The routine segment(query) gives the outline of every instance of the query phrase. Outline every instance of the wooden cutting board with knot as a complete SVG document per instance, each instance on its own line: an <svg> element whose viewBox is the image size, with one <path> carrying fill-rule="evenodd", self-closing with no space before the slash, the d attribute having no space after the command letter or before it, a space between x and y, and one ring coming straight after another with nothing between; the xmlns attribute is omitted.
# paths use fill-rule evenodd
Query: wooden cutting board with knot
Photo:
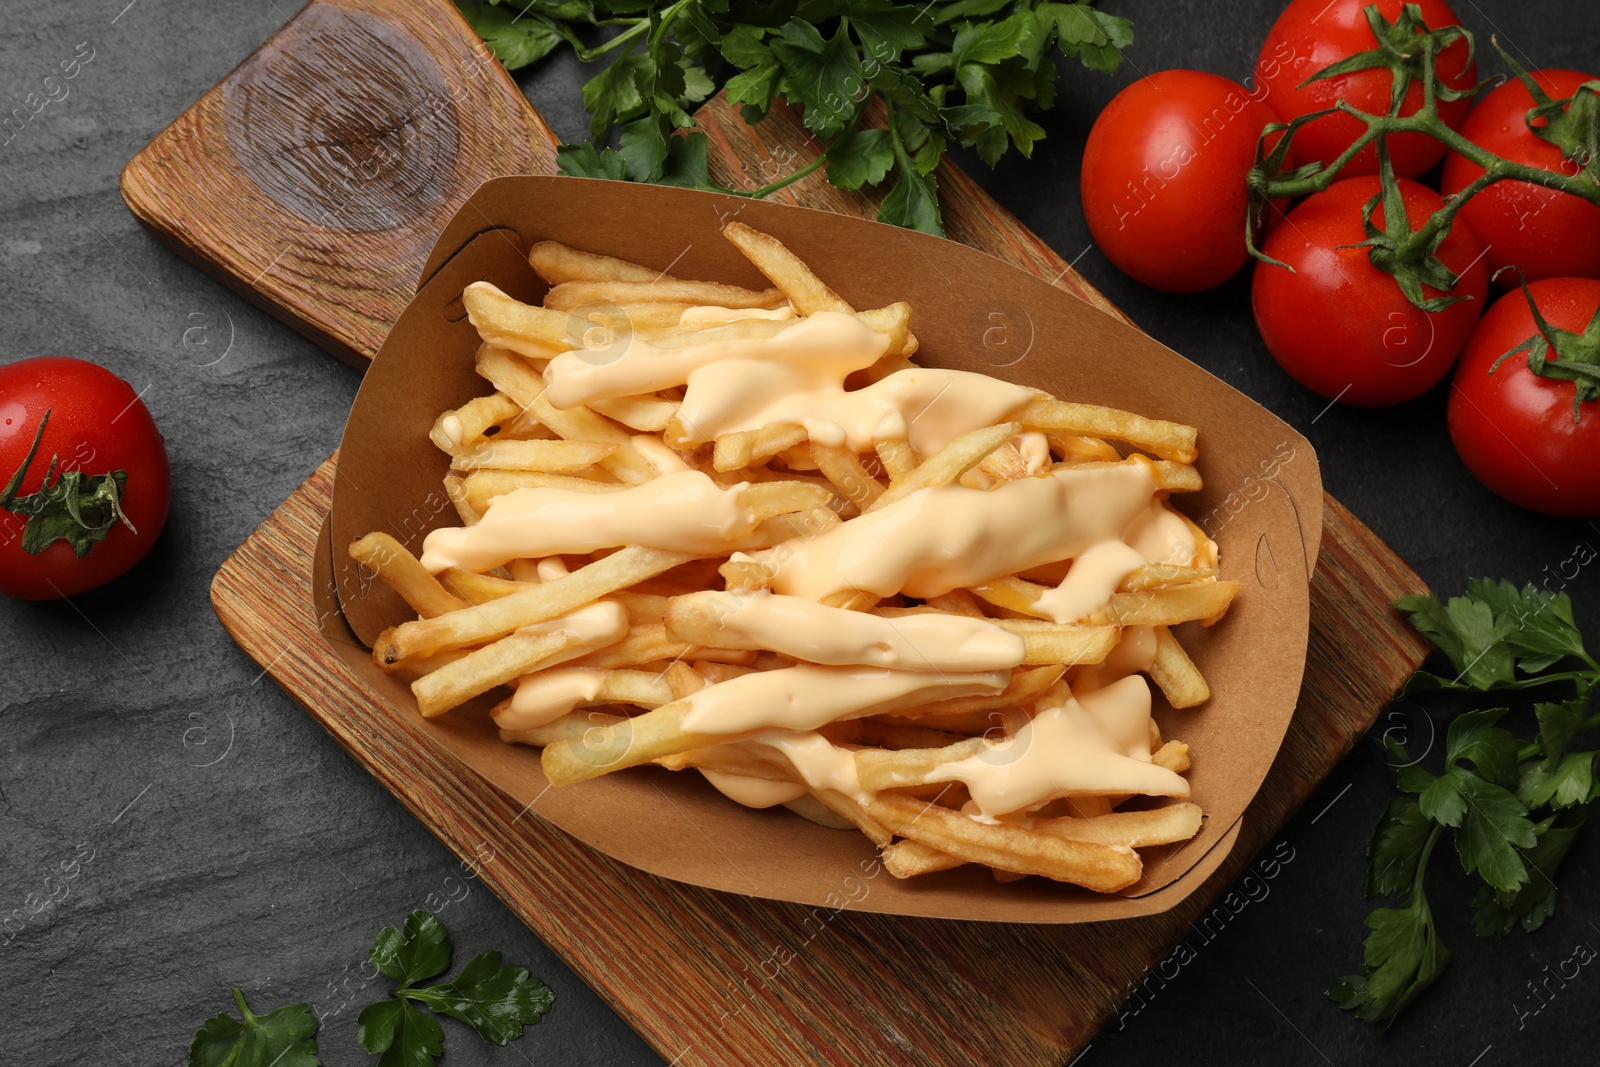
<svg viewBox="0 0 1600 1067"><path fill-rule="evenodd" d="M856 888L842 887L838 909L813 909L676 885L622 866L542 823L387 714L325 646L318 615L329 601L311 577L337 457L331 457L224 563L213 584L213 603L229 633L322 725L674 1064L738 1065L817 1061L870 1064L1067 1064L1243 870L1364 732L1426 650L1386 604L1424 585L1388 547L1330 496L1312 594L1310 646L1300 705L1272 771L1245 819L1235 853L1196 895L1166 915L1108 924L1043 927L968 924L861 914L848 908ZM554 137L447 0L314 0L127 164L121 190L133 214L179 254L354 366L369 361L412 294L438 232L481 181L497 175L554 171ZM1122 313L959 170L945 164L939 173L947 235L1031 271L1117 317ZM700 110L716 182L751 189L804 165L819 151L794 114L781 108L752 129L719 96ZM872 198L834 189L817 173L775 194L793 203L860 215L876 211Z"/></svg>

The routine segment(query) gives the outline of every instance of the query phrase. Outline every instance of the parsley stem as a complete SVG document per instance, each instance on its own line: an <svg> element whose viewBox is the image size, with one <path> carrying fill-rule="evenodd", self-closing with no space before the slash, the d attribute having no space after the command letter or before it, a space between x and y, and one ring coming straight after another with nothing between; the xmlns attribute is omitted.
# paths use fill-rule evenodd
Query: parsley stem
<svg viewBox="0 0 1600 1067"><path fill-rule="evenodd" d="M1423 892L1423 879L1435 845L1441 834L1443 827L1439 824L1435 823L1432 827L1419 858L1413 881L1412 892L1409 899L1413 900Z"/></svg>
<svg viewBox="0 0 1600 1067"><path fill-rule="evenodd" d="M232 994L242 1014L242 1019L247 1023L254 1018L248 1008L243 994L241 988L235 987L232 990Z"/></svg>
<svg viewBox="0 0 1600 1067"><path fill-rule="evenodd" d="M828 162L825 152L811 162L786 176L771 183L753 190L745 191L737 191L739 195L754 199L761 199L788 186L814 173Z"/></svg>
<svg viewBox="0 0 1600 1067"><path fill-rule="evenodd" d="M628 29L605 41L591 48L575 47L574 51L581 62L590 63L616 48L629 44L649 29L649 20L645 18L633 20L621 19L609 20L609 24L633 23Z"/></svg>

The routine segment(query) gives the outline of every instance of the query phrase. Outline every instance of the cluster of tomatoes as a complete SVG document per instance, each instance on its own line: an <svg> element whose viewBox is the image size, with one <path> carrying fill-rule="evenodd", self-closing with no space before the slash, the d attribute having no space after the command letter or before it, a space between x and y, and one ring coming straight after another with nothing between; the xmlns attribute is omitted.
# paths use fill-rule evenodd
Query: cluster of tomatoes
<svg viewBox="0 0 1600 1067"><path fill-rule="evenodd" d="M1600 515L1600 401L1576 401L1575 382L1536 375L1524 351L1497 364L1501 356L1539 335L1529 297L1550 327L1580 336L1600 308L1600 208L1569 193L1525 181L1495 181L1466 201L1434 255L1458 280L1448 294L1424 285L1424 297L1465 297L1429 313L1412 304L1395 278L1372 263L1363 209L1381 190L1378 156L1369 144L1337 171L1337 180L1293 205L1273 200L1257 233L1262 255L1279 262L1254 265L1252 303L1259 331L1274 359L1299 382L1328 399L1364 406L1392 405L1422 395L1455 367L1448 418L1452 439L1466 466L1492 491L1523 506L1554 514ZM1321 69L1378 46L1365 12L1373 0L1293 0L1270 30L1257 62L1253 89L1209 73L1174 69L1145 77L1120 93L1099 116L1086 144L1081 193L1092 236L1113 264L1137 280L1168 292L1197 292L1222 283L1246 265L1247 182L1264 128L1345 103L1371 115L1389 114L1394 74L1381 66L1308 82ZM1514 77L1475 96L1437 100L1438 118L1473 143L1506 160L1553 173L1575 174L1576 166L1530 128L1527 116L1537 101ZM1485 172L1426 133L1385 137L1399 196L1412 231ZM1356 117L1339 112L1301 124L1292 136L1285 168L1334 160L1367 129ZM1469 91L1478 77L1467 39L1456 39L1436 55L1438 84ZM1594 75L1548 69L1532 75L1553 101L1566 99ZM1413 0L1431 30L1460 24L1445 0ZM1398 114L1414 114L1423 103L1423 85L1413 80ZM1380 16L1399 19L1403 0L1377 0ZM1370 220L1380 230L1387 224L1381 203Z"/></svg>

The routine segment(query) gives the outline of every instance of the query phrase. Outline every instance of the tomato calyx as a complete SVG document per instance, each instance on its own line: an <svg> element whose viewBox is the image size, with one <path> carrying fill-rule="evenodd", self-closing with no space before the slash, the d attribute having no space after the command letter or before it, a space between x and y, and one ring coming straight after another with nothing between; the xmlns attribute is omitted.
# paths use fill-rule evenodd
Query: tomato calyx
<svg viewBox="0 0 1600 1067"><path fill-rule="evenodd" d="M1591 181L1600 182L1600 79L1579 86L1572 96L1558 100L1552 99L1540 84L1511 56L1500 46L1496 38L1491 43L1536 103L1526 112L1526 122L1533 135L1555 146L1576 168L1576 173L1586 172Z"/></svg>
<svg viewBox="0 0 1600 1067"><path fill-rule="evenodd" d="M36 556L58 540L67 540L80 560L120 521L131 531L138 533L120 506L126 487L127 472L119 469L98 475L88 475L76 470L63 471L57 478L58 456L53 455L40 489L22 498L16 495L38 451L50 414L47 410L41 420L32 445L23 462L0 493L0 508L27 517L23 530L22 549Z"/></svg>
<svg viewBox="0 0 1600 1067"><path fill-rule="evenodd" d="M1600 400L1600 307L1580 334L1553 326L1546 321L1532 296L1525 279L1518 279L1538 333L1494 359L1488 373L1493 374L1505 360L1526 350L1528 370L1540 377L1568 381L1574 383L1573 422L1580 422L1583 402Z"/></svg>
<svg viewBox="0 0 1600 1067"><path fill-rule="evenodd" d="M1413 83L1422 83L1431 100L1448 102L1467 98L1478 92L1482 85L1457 90L1434 78L1431 60L1456 41L1465 41L1467 52L1465 67L1471 64L1475 47L1472 35L1458 24L1431 29L1425 24L1419 4L1405 4L1394 22L1386 20L1374 3L1362 11L1377 43L1377 48L1347 57L1314 73L1296 88L1363 70L1388 69L1392 75L1389 115L1399 116L1407 93Z"/></svg>
<svg viewBox="0 0 1600 1067"><path fill-rule="evenodd" d="M1434 214L1419 229L1413 229L1406 213L1402 191L1393 173L1385 141L1379 140L1377 148L1381 190L1363 205L1363 227L1369 239L1351 247L1370 247L1369 257L1374 267L1393 276L1400 290L1414 306L1425 312L1437 312L1460 300L1471 299L1468 294L1451 294L1459 278L1436 254L1449 232L1449 224L1439 225L1439 218L1452 210L1449 206ZM1380 204L1384 212L1384 225L1380 228L1373 219ZM1424 285L1449 295L1430 297L1425 296Z"/></svg>

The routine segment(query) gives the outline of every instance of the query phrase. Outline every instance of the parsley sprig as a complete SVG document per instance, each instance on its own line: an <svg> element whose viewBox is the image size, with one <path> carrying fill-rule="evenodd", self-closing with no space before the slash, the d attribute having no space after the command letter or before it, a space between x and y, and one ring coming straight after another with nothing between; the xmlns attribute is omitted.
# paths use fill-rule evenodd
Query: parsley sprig
<svg viewBox="0 0 1600 1067"><path fill-rule="evenodd" d="M521 1036L524 1027L538 1022L553 1006L554 992L523 969L504 965L499 951L475 955L454 979L424 988L417 984L444 973L450 966L452 947L448 932L432 913L418 910L406 918L402 930L387 926L377 936L370 958L378 970L399 982L389 998L364 1008L358 1018L358 1042L378 1058L379 1067L430 1067L444 1052L444 1030L424 1008L465 1022L486 1040L501 1046ZM189 1067L319 1067L316 1037L319 1022L307 1003L290 1004L260 1016L252 1014L240 989L232 990L243 1020L224 1014L208 1019L190 1044Z"/></svg>
<svg viewBox="0 0 1600 1067"><path fill-rule="evenodd" d="M1590 698L1600 680L1600 662L1587 653L1567 595L1478 578L1459 597L1408 596L1395 603L1450 663L1453 677L1422 670L1410 679L1402 696L1442 690L1483 694L1571 685L1570 698L1534 703L1535 737L1522 740L1499 724L1511 711L1505 707L1480 708L1456 714L1446 732L1443 765L1438 774L1425 770L1394 737L1384 738L1399 796L1393 797L1378 820L1368 847L1368 896L1405 896L1401 906L1376 908L1367 919L1363 974L1339 979L1328 996L1365 1020L1389 1024L1441 975L1451 956L1439 938L1423 884L1435 846L1448 832L1465 873L1482 882L1474 899L1475 929L1480 936L1502 936L1518 925L1532 933L1555 912L1556 874L1600 790L1594 769L1600 749L1573 749L1575 740L1600 725L1600 714L1590 714Z"/></svg>
<svg viewBox="0 0 1600 1067"><path fill-rule="evenodd" d="M630 0L456 0L463 13L509 70L534 63L567 44L584 63L606 63L582 89L594 140L559 148L559 167L565 174L693 187L761 198L825 166L829 182L846 190L892 183L879 209L879 220L934 233L942 232L934 169L953 144L967 147L992 166L1013 147L1027 157L1046 132L1034 119L1055 102L1057 68L1051 55L1057 51L1095 71L1114 72L1134 35L1128 20L1102 13L1088 0L938 0L904 4L886 0L679 0L666 4ZM715 91L714 75L727 75L727 97L751 124L762 122L777 99L800 107L806 127L827 145L824 156L751 192L717 187L709 178L705 135L694 131L690 111ZM605 30L617 31L591 46L584 42ZM604 147L612 130L618 130L618 147Z"/></svg>
<svg viewBox="0 0 1600 1067"><path fill-rule="evenodd" d="M529 976L527 970L503 965L499 951L481 954L472 958L455 979L422 989L415 984L441 974L449 968L452 948L448 933L432 913L418 910L406 918L403 931L389 926L379 933L369 959L380 971L399 982L390 999L370 1005L358 1015L358 1042L378 1058L379 1067L428 1067L443 1051L444 1033L438 1022L418 1005L469 1024L486 1040L501 1046L521 1035L524 1026L537 1023L553 1004L554 994L541 980Z"/></svg>

